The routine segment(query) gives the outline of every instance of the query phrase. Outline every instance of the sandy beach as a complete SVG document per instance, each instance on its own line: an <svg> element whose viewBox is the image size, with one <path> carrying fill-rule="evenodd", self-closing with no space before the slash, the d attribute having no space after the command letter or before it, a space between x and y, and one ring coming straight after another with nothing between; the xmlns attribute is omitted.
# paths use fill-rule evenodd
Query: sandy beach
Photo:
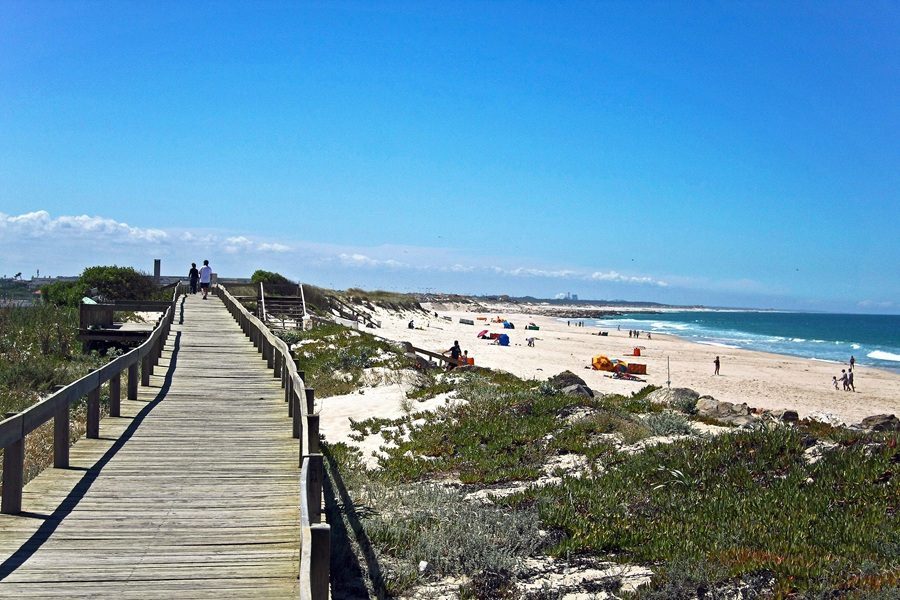
<svg viewBox="0 0 900 600"><path fill-rule="evenodd" d="M378 311L382 325L377 334L398 341L408 341L418 347L440 352L448 349L456 339L477 365L508 371L521 377L542 380L568 369L582 377L591 388L602 393L629 393L639 390L645 383L612 379L607 373L590 369L591 359L596 354L647 364L646 383L666 386L668 359L672 387L687 387L722 400L768 409L791 408L803 416L827 413L848 424L858 423L866 416L884 413L900 414L900 374L872 368L860 363L854 368L856 393L833 389L832 380L847 365L766 353L705 345L662 334L632 339L625 330L606 329L608 336L598 336L599 328L570 326L556 318L529 313L529 305L491 305L481 312L475 312L466 305L424 305L431 315ZM503 347L475 337L483 329L510 334L511 346ZM490 320L499 316L508 319L517 327L511 331ZM713 361L717 355L721 361L720 375L715 377ZM524 330L529 321L539 326L539 331ZM636 345L641 347L641 357L629 356ZM475 326L459 323L460 318L475 320ZM535 347L527 347L527 337L536 337ZM414 319L415 329L408 329L409 319Z"/></svg>

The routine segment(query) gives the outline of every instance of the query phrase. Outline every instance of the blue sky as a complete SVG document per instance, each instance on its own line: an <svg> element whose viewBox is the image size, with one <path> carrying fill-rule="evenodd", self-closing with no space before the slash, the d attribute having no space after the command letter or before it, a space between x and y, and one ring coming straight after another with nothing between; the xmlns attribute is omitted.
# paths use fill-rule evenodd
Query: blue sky
<svg viewBox="0 0 900 600"><path fill-rule="evenodd" d="M897 3L383 2L250 3L1 2L0 7L0 274L68 274L94 264L130 264L146 270L161 256L165 273L177 273L206 257L222 275L245 276L260 267L323 286L550 296L569 291L590 298L859 312L900 312L900 7Z"/></svg>

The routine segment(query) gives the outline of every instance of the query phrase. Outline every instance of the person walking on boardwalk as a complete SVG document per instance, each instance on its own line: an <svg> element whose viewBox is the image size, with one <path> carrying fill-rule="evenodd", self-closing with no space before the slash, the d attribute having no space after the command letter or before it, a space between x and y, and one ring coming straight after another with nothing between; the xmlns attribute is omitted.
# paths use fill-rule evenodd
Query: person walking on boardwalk
<svg viewBox="0 0 900 600"><path fill-rule="evenodd" d="M719 375L720 367L720 357L718 356L717 355L714 361L714 375Z"/></svg>
<svg viewBox="0 0 900 600"><path fill-rule="evenodd" d="M196 294L198 289L199 276L199 272L196 266L196 263L192 263L189 271L190 291L191 294Z"/></svg>
<svg viewBox="0 0 900 600"><path fill-rule="evenodd" d="M211 282L212 270L207 259L202 262L204 266L199 269L199 277L200 287L203 294L202 299L206 300Z"/></svg>

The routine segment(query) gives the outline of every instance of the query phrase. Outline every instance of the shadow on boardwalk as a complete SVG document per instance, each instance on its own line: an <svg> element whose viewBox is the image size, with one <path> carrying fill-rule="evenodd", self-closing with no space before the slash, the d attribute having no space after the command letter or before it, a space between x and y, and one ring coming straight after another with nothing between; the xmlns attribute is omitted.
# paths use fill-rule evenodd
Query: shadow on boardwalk
<svg viewBox="0 0 900 600"><path fill-rule="evenodd" d="M375 595L381 600L388 598L384 590L383 575L356 509L330 452L325 448L323 454L326 460L328 474L324 482L325 506L332 537L331 572L341 574L340 578L332 581L332 600L346 600L370 597L369 586L373 587ZM365 558L365 569L360 561L360 553ZM348 522L351 529L347 529Z"/></svg>
<svg viewBox="0 0 900 600"><path fill-rule="evenodd" d="M143 421L167 394L170 388L177 362L180 345L181 332L176 332L169 366L166 372L163 383L154 399L141 409L120 437L91 468L87 469L82 477L54 512L48 515L24 511L18 515L27 518L45 519L43 523L35 532L15 553L0 564L0 581L12 574L32 556L50 537L61 523L72 511L89 490L106 465L131 438ZM69 470L78 470L76 467Z"/></svg>

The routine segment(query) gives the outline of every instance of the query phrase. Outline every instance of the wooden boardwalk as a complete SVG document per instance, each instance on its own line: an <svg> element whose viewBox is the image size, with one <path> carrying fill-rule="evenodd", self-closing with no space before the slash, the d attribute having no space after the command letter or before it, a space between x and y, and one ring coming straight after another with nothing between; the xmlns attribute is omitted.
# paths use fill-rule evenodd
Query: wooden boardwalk
<svg viewBox="0 0 900 600"><path fill-rule="evenodd" d="M0 515L0 597L214 598L297 598L300 538L298 450L285 409L284 390L218 298L212 295L205 302L198 296L188 296L183 306L183 325L177 316L160 363L147 387L141 387L137 401L122 400L121 417L102 419L99 439L82 439L71 448L70 469L47 469L24 488L22 515Z"/></svg>

